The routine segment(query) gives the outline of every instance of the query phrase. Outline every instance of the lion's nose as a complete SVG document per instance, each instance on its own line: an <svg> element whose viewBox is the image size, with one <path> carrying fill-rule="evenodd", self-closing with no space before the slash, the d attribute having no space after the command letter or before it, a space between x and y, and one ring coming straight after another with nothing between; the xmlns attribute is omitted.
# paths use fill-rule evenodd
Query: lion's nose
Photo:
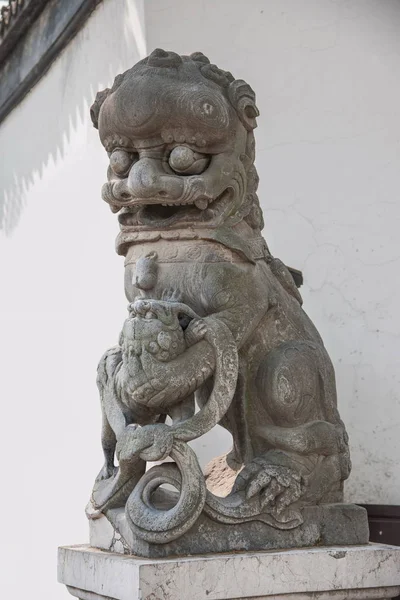
<svg viewBox="0 0 400 600"><path fill-rule="evenodd" d="M182 195L183 189L183 182L179 177L165 173L160 160L147 157L142 158L133 165L128 176L127 187L134 198L149 198L160 199L161 203L163 198L174 200L178 199Z"/></svg>

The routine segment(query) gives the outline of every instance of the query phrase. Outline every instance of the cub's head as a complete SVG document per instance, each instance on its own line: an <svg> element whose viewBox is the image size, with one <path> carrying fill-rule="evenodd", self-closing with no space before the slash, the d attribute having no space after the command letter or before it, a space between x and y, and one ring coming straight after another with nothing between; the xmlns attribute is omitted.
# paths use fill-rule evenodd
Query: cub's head
<svg viewBox="0 0 400 600"><path fill-rule="evenodd" d="M125 322L120 340L120 344L127 356L132 353L139 357L145 351L155 356L156 360L165 361L172 360L186 349L184 330L188 319L197 317L189 307L179 302L148 299L138 299L128 305L129 317Z"/></svg>

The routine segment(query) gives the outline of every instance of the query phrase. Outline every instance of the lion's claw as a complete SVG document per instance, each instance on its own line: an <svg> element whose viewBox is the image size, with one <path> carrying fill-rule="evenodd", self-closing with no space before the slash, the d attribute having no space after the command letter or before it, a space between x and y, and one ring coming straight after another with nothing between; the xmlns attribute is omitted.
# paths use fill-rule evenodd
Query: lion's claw
<svg viewBox="0 0 400 600"><path fill-rule="evenodd" d="M290 468L279 465L270 464L264 459L258 458L244 469L237 479L233 491L244 490L247 501L260 494L261 506L265 509L274 510L278 515L287 507L298 500L302 494L302 483L301 476Z"/></svg>

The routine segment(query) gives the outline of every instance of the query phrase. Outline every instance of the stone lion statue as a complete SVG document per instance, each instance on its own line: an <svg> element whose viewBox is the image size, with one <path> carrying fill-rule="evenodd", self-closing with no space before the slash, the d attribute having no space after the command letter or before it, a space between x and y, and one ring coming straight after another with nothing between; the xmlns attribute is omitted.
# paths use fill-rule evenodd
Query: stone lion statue
<svg viewBox="0 0 400 600"><path fill-rule="evenodd" d="M100 362L98 382L102 403L105 464L96 481L89 513L94 518L104 514L119 530L115 514L124 509L131 534L124 534L126 551L146 555L302 545L324 538L321 507L331 512L333 542L346 543L346 536L333 533L342 516L337 506L343 499L343 482L350 473L348 438L338 412L334 370L318 331L302 308L302 300L292 272L271 253L262 235L263 219L257 194L254 130L259 113L252 87L213 64L200 51L186 57L159 49L114 80L112 88L98 93L90 114L109 157L108 177L101 194L120 221L117 252L125 257L125 291L131 307L118 346L107 351ZM232 483L225 498L212 493L187 442L219 423L231 433L234 446L227 456L216 458L208 468L209 484L217 476ZM154 467L145 473L146 461L163 460L168 456L175 462ZM363 522L357 541L365 537L364 522L355 510L353 517ZM177 488L175 495L162 490L163 481ZM116 451L120 468L113 466Z"/></svg>

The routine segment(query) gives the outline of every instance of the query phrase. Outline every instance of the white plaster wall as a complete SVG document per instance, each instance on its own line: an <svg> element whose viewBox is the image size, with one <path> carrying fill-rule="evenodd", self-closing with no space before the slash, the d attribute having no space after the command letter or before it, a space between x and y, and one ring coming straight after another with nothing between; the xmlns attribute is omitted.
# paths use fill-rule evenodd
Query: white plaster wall
<svg viewBox="0 0 400 600"><path fill-rule="evenodd" d="M68 593L55 582L56 545L87 541L87 525L83 509L102 458L99 439L100 419L95 378L96 363L104 349L115 342L125 311L122 258L115 256L113 246L117 228L116 219L100 199L107 161L87 112L97 90L111 84L115 74L132 65L157 45L183 53L201 50L222 67L247 80L257 92L261 116L257 133L260 195L266 218L265 235L273 252L289 264L305 271L304 306L319 328L336 365L340 409L351 436L354 470L346 491L349 499L360 502L400 504L400 397L399 352L400 317L397 311L399 285L400 83L400 4L393 0L253 0L245 3L238 0L147 0L144 11L142 0L105 0L43 78L0 127L0 264L2 287L0 296L2 428L0 443L4 463L1 503L3 549L9 566L3 569L2 594L9 598L67 599ZM196 443L203 461L225 449L229 438L220 432Z"/></svg>
<svg viewBox="0 0 400 600"><path fill-rule="evenodd" d="M201 50L216 64L249 82L255 90L261 115L256 133L258 171L261 178L259 193L266 223L264 233L272 252L290 265L304 271L305 282L302 290L306 310L319 328L335 364L341 414L348 427L352 447L353 472L347 486L347 499L358 502L400 504L400 315L399 306L400 236L400 3L392 0L207 0L198 3L180 0L153 0L145 5L148 49L158 46L184 53Z"/></svg>
<svg viewBox="0 0 400 600"><path fill-rule="evenodd" d="M95 11L84 28L51 67L47 74L0 126L1 163L0 168L0 270L1 274L0 317L1 342L0 346L2 423L0 440L3 462L0 499L1 531L0 554L4 552L4 560L0 560L1 598L54 600L71 598L65 587L56 583L56 551L59 544L85 543L88 539L88 526L84 511L94 479L101 465L99 401L95 382L97 362L105 349L116 342L127 304L123 289L123 259L114 253L114 240L118 231L116 218L100 198L100 188L106 177L107 158L89 118L89 108L97 91L111 84L116 74L128 68L145 54L142 2L105 0Z"/></svg>

